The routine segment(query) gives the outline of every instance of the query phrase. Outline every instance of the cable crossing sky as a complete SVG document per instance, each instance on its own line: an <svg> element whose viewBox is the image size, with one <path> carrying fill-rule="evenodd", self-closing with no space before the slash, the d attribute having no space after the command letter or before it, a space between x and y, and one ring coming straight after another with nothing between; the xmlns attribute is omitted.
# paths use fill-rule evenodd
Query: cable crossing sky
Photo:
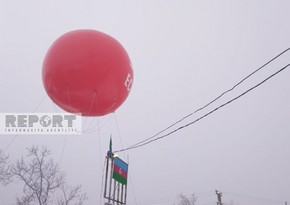
<svg viewBox="0 0 290 205"><path fill-rule="evenodd" d="M204 109L222 97L226 94L232 91L252 76L259 71L260 71L272 62L290 50L290 48L287 48L287 49L283 51L270 60L237 83L231 88L225 91L217 97L202 107L187 115L169 126L152 136L130 146L126 148L114 151L116 153L138 148L146 145L161 139L169 136L172 134L189 126L192 125L208 116L227 105L237 100L261 85L286 69L290 64L288 64L269 76L255 85L250 88L239 95L224 103L218 106L200 117L195 120L188 123L184 125L179 127L168 133L160 136L158 136L174 126L191 116Z"/></svg>

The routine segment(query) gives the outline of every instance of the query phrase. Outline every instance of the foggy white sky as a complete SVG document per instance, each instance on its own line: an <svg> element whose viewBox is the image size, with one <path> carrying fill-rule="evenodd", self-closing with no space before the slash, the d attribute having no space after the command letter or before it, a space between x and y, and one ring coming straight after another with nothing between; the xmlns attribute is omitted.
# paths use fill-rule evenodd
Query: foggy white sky
<svg viewBox="0 0 290 205"><path fill-rule="evenodd" d="M112 133L114 150L129 146L153 135L184 116L204 105L276 55L290 46L290 2L286 0L202 1L174 0L136 1L127 0L119 1L77 0L26 1L0 0L0 28L1 32L0 45L0 112L61 112L46 95L42 85L41 74L43 57L53 41L65 32L82 28L95 29L106 33L116 38L126 49L132 61L135 76L132 91L124 104L113 114L103 117L84 120L84 129L95 126L93 132L75 136L52 135L44 136L17 136L12 142L13 136L0 135L0 149L6 149L12 161L25 154L25 148L34 144L48 146L53 152L54 159L61 164L61 168L66 171L69 183L82 185L89 197L87 204L99 204L103 164L109 141L109 137ZM237 101L216 112L205 119L166 138L143 147L122 153L121 157L129 161L128 205L173 204L176 200L176 195L180 193L188 194L195 193L199 196L197 201L199 205L216 204L215 188L222 191L225 204L229 203L253 205L283 204L287 199L290 203L290 155L289 142L290 104L289 83L290 71L287 69L277 76ZM229 94L202 112L181 123L180 126L192 120L241 93L289 63L289 52ZM1 204L14 204L16 195L21 196L21 186L10 185L0 188Z"/></svg>

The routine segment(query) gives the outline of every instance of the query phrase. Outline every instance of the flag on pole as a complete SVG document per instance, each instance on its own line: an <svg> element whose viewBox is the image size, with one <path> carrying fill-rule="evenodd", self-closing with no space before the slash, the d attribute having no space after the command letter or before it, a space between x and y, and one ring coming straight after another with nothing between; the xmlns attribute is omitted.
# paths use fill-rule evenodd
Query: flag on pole
<svg viewBox="0 0 290 205"><path fill-rule="evenodd" d="M111 159L113 155L112 150L112 139L110 136L109 150L108 155Z"/></svg>
<svg viewBox="0 0 290 205"><path fill-rule="evenodd" d="M115 158L114 159L113 175L113 179L114 179L120 183L123 184L127 184L128 167L128 164L124 162L124 161L117 157Z"/></svg>

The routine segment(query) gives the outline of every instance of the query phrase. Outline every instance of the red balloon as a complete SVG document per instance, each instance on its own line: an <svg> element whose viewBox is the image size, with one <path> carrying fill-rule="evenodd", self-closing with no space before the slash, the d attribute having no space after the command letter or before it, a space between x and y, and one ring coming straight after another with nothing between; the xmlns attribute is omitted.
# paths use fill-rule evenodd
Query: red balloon
<svg viewBox="0 0 290 205"><path fill-rule="evenodd" d="M84 116L102 116L115 111L126 99L130 91L133 81L133 72L129 56L121 44L116 40L107 34L93 30L76 30L67 33L58 38L49 49L44 59L42 71L42 78L45 90L49 96L56 104L67 112L76 113L80 113Z"/></svg>

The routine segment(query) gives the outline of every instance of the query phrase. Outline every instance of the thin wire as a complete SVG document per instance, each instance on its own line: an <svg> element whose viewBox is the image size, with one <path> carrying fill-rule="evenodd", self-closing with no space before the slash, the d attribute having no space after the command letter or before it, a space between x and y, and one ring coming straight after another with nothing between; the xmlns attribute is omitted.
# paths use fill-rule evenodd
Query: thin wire
<svg viewBox="0 0 290 205"><path fill-rule="evenodd" d="M124 148L123 144L123 140L122 139L121 134L118 123L117 118L115 112L113 114L116 126L119 139L120 139L121 145L122 150ZM126 151L124 155L126 156Z"/></svg>
<svg viewBox="0 0 290 205"><path fill-rule="evenodd" d="M117 130L121 144L121 148L124 149L123 142L121 135L121 134L118 123L117 118L115 112L113 112L114 117ZM131 182L132 191L135 204L137 205L137 202L134 188L133 183L131 177L130 173L129 175L128 173L130 184ZM129 163L129 159L127 159L128 165ZM126 156L126 152L124 152L125 157Z"/></svg>
<svg viewBox="0 0 290 205"><path fill-rule="evenodd" d="M67 136L69 135L66 134L62 149L62 152L60 162L60 168L62 166L63 158L66 145L67 141Z"/></svg>
<svg viewBox="0 0 290 205"><path fill-rule="evenodd" d="M135 204L136 205L138 204L137 201L135 192L133 182L130 174L127 175L129 175L129 179L131 184L132 189L133 197Z"/></svg>
<svg viewBox="0 0 290 205"><path fill-rule="evenodd" d="M66 134L65 139L63 143L61 156L60 161L60 166L62 166L62 163L65 149L67 142L67 136ZM67 96L70 108L71 108L71 104L70 97L69 88L68 90L69 86L68 83L66 86Z"/></svg>
<svg viewBox="0 0 290 205"><path fill-rule="evenodd" d="M116 153L133 149L144 146L148 144L166 137L178 131L196 123L197 122L210 115L218 110L231 103L235 101L248 93L261 85L273 77L281 72L287 68L290 64L288 64L262 81L244 92L241 94L223 104L219 106L207 113L193 121L178 128L168 133L154 139L152 139L141 144L139 142L139 144L135 146L131 146L127 148L120 150L115 151Z"/></svg>
<svg viewBox="0 0 290 205"><path fill-rule="evenodd" d="M216 101L229 92L231 92L233 90L249 78L256 73L272 62L285 53L290 50L290 48L287 48L287 49L277 55L273 58L257 69L248 75L239 82L236 84L231 88L227 90L213 100L209 102L209 103L193 112L193 114L207 107L212 104L212 103Z"/></svg>
<svg viewBox="0 0 290 205"><path fill-rule="evenodd" d="M16 139L18 136L18 134L15 134L8 144L6 146L4 149L5 153L7 150ZM46 94L45 93L41 100L35 108L34 108L33 112L34 114L46 98Z"/></svg>
<svg viewBox="0 0 290 205"><path fill-rule="evenodd" d="M104 177L104 173L106 161L106 160L105 158L103 167L102 172L102 178L101 185L100 198L100 204L102 204L101 201L103 195L102 191L103 192Z"/></svg>
<svg viewBox="0 0 290 205"><path fill-rule="evenodd" d="M92 102L89 110L88 114L90 114L93 107L94 102L96 97L96 93L98 92L94 91L94 94Z"/></svg>
<svg viewBox="0 0 290 205"><path fill-rule="evenodd" d="M104 120L103 121L102 125L100 121L100 125L96 124L97 125L92 125L94 126L87 129L83 130L83 133L88 134L93 133L100 130L102 127L106 126L109 121L111 118L111 117L108 118Z"/></svg>
<svg viewBox="0 0 290 205"><path fill-rule="evenodd" d="M71 109L72 108L71 105L70 95L69 92L69 86L67 83L66 87L67 93L68 102Z"/></svg>
<svg viewBox="0 0 290 205"><path fill-rule="evenodd" d="M92 128L90 127L94 127L98 125L96 124L98 123L94 124L95 123L94 119L96 118L93 117L83 117L83 123L84 121L83 125L83 129L82 131L83 133L90 129Z"/></svg>
<svg viewBox="0 0 290 205"><path fill-rule="evenodd" d="M47 97L45 93L42 99L38 105L37 105L33 111L34 114L36 111L40 106L46 98Z"/></svg>
<svg viewBox="0 0 290 205"><path fill-rule="evenodd" d="M99 119L97 119L97 123L98 129L97 133L98 137L99 145L99 153L100 163L102 160L102 156L101 152L102 154L101 139L100 128L100 124ZM104 161L103 167L101 163L100 170L103 173L102 176L101 190L100 195L100 204L102 204L101 201L103 189L104 173L105 168L106 164L106 158Z"/></svg>
<svg viewBox="0 0 290 205"><path fill-rule="evenodd" d="M102 123L100 120L100 125L96 124L89 128L83 130L83 133L87 133L87 134L91 133L95 133L94 132L99 130L106 125L107 125L110 120L111 120L112 116L111 114L110 116L109 116L106 118L102 120Z"/></svg>
<svg viewBox="0 0 290 205"><path fill-rule="evenodd" d="M242 194L233 193L227 192L223 192L223 194L228 195L237 196L237 197L250 199L262 201L266 201L276 203L282 204L284 201L271 199L267 198L265 198L254 196L250 196Z"/></svg>
<svg viewBox="0 0 290 205"><path fill-rule="evenodd" d="M67 139L67 135L66 135L63 145L61 159L60 164L62 164L63 157L65 148L66 147ZM71 107L71 103L69 89L69 85L67 85L66 88L67 92L67 96L69 104L70 108ZM94 91L94 94L92 102L89 110L89 115L92 109L93 104L96 96L96 91Z"/></svg>
<svg viewBox="0 0 290 205"><path fill-rule="evenodd" d="M55 112L58 112L58 107L55 102L56 102L55 99L55 98L52 92L50 90L49 92L52 99L53 104L52 102L52 104Z"/></svg>
<svg viewBox="0 0 290 205"><path fill-rule="evenodd" d="M132 145L131 147L134 147L145 142L154 138L172 127L186 119L196 113L204 109L210 105L215 102L223 96L228 93L232 91L241 84L253 75L275 60L285 53L290 50L290 48L287 48L287 49L283 51L270 60L260 67L245 77L231 88L225 91L217 97L202 107L187 115L182 118L164 129L157 133L151 137L137 143Z"/></svg>
<svg viewBox="0 0 290 205"><path fill-rule="evenodd" d="M100 162L102 161L101 152L102 154L101 140L101 138L100 129L98 129L97 135L98 135L99 146L99 150ZM99 119L97 119L97 123L98 127L99 127ZM102 172L102 168L101 166L101 170Z"/></svg>
<svg viewBox="0 0 290 205"><path fill-rule="evenodd" d="M191 113L187 115L182 118L169 126L157 133L151 137L139 142L135 144L130 146L131 147L133 147L143 143L149 140L154 138L164 132L177 124L181 122L187 118L194 114L195 113Z"/></svg>
<svg viewBox="0 0 290 205"><path fill-rule="evenodd" d="M145 205L143 204L156 204L162 202L170 201L171 202L176 201L174 200L178 199L178 194L177 197L166 197L162 198L148 199L149 200L139 202L139 204ZM199 196L207 196L211 195L212 196L216 194L211 191L207 191L209 192L196 193L190 194L182 194L186 197L192 197L193 194L195 196L197 201L199 200L197 199L202 198ZM209 204L209 202L205 203L202 204ZM210 202L211 204L216 202Z"/></svg>
<svg viewBox="0 0 290 205"><path fill-rule="evenodd" d="M14 136L6 146L4 150L6 153L7 150L10 146L15 140L17 138L18 134L15 134Z"/></svg>
<svg viewBox="0 0 290 205"><path fill-rule="evenodd" d="M88 114L89 116L91 112L95 101L96 95L96 90L92 91L94 92L93 98L91 104L89 108ZM86 131L92 129L92 127L91 129L89 123L85 123L88 121L89 121L89 117L86 117L84 120L84 124L88 124L87 128L88 127L86 130L83 130L83 132L87 132ZM93 123L93 118L90 123L90 124L94 124ZM93 126L95 125L91 125Z"/></svg>

